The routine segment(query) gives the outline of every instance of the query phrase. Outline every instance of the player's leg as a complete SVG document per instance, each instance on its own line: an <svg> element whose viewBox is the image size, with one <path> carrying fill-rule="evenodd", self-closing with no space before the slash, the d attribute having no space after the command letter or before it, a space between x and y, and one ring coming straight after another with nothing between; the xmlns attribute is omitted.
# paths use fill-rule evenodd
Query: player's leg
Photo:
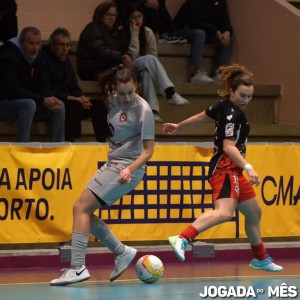
<svg viewBox="0 0 300 300"><path fill-rule="evenodd" d="M214 210L207 210L202 214L189 226L179 235L175 236L169 237L169 241L178 259L183 262L185 259L185 251L189 243L194 240L197 235L202 232L218 224L220 224L229 220L233 217L237 204L238 195L237 190L238 182L237 177L233 174L227 174L217 174L211 177L210 181L213 191Z"/></svg>
<svg viewBox="0 0 300 300"><path fill-rule="evenodd" d="M239 179L240 183L240 200L238 206L239 211L245 216L245 231L251 245L252 252L254 257L249 266L255 269L268 271L273 272L279 272L284 268L273 263L272 258L267 255L265 247L263 242L261 238L260 226L261 214L261 208L255 195L253 188L246 178L243 176Z"/></svg>
<svg viewBox="0 0 300 300"><path fill-rule="evenodd" d="M124 245L111 231L103 220L98 217L93 215L91 219L91 233L105 246L115 255L115 268L111 274L109 280L113 281L120 277L127 268L134 258L137 252L135 248Z"/></svg>
<svg viewBox="0 0 300 300"><path fill-rule="evenodd" d="M236 204L236 200L231 198L222 198L224 199L219 199L214 202L215 208L216 209L212 210L206 211L197 218L192 224L182 231L180 235L174 236L169 237L169 241L174 252L178 259L182 262L185 260L185 251L189 243L193 241L199 233L203 232L208 229L214 226L225 222L230 220L234 215Z"/></svg>
<svg viewBox="0 0 300 300"><path fill-rule="evenodd" d="M79 198L76 202L73 207L73 227L72 238L71 259L71 263L70 268L63 273L60 278L52 280L49 285L56 286L60 286L74 283L83 281L89 279L90 275L85 265L85 259L87 246L89 238L90 230L90 219L92 214L96 209L101 207L101 205L93 193L89 189L85 189Z"/></svg>
<svg viewBox="0 0 300 300"><path fill-rule="evenodd" d="M90 182L88 186L100 203L104 205L106 204L110 206L117 200L121 198L135 188L140 183L140 179L134 178L128 184L123 184L119 182L119 173L116 169L116 167L111 167L104 166L95 176ZM137 250L131 247L125 245L113 234L104 221L94 215L91 218L91 233L105 246L115 255L115 267L110 276L110 281L113 281L122 275L134 258L137 252Z"/></svg>
<svg viewBox="0 0 300 300"><path fill-rule="evenodd" d="M261 243L262 243L261 235L260 231L261 209L259 205L258 201L256 197L253 198L239 203L237 208L238 208L241 213L245 216L245 231L251 245L257 245Z"/></svg>

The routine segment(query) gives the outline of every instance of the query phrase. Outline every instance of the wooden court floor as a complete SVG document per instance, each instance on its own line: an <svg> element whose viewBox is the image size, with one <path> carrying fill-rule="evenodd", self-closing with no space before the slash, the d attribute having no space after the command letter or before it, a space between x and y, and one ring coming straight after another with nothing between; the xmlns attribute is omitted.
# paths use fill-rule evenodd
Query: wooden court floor
<svg viewBox="0 0 300 300"><path fill-rule="evenodd" d="M204 298L198 294L205 295L205 290L210 288L211 293L218 290L218 286L237 291L237 287L242 287L241 291L250 293L247 297L235 298L240 299L244 298L251 299L279 299L283 298L300 299L300 260L276 260L276 262L284 267L283 273L271 273L253 270L248 267L248 262L204 262L198 261L186 263L166 263L164 275L159 282L152 284L145 284L138 280L135 274L134 264L130 265L128 269L119 279L112 283L108 279L114 265L98 266L88 266L92 278L88 281L64 287L51 287L48 282L62 274L58 268L0 269L0 300L7 300L19 299L24 300L40 299L47 300L81 300L85 299L89 300L138 299L152 299L159 300L172 299L176 300L181 299L187 300ZM224 295L220 297L210 294L205 299L224 299ZM289 293L289 288L291 293L286 295L291 297L278 297L285 295L277 293ZM251 291L256 292L256 297L251 296ZM286 288L280 290L281 285ZM268 293L273 293L271 298Z"/></svg>

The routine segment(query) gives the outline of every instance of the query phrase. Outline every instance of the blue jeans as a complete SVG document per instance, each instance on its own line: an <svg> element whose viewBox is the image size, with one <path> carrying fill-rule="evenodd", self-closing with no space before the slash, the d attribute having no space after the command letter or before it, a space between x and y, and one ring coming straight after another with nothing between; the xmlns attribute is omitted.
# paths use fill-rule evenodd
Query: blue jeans
<svg viewBox="0 0 300 300"><path fill-rule="evenodd" d="M197 68L201 68L203 64L202 65L202 61L204 50L205 44L216 44L216 55L214 65L214 69L216 69L222 65L228 65L234 41L234 35L231 36L229 45L227 46L221 45L216 37L208 38L204 30L200 29L183 29L178 31L179 35L186 39L190 43L192 48L191 53L191 59L192 67Z"/></svg>
<svg viewBox="0 0 300 300"><path fill-rule="evenodd" d="M199 29L183 29L178 31L179 35L186 39L191 45L191 66L195 68L201 68L202 66L202 59L204 51L205 44L206 38L206 34L203 30Z"/></svg>
<svg viewBox="0 0 300 300"><path fill-rule="evenodd" d="M216 37L209 38L206 43L211 44L215 44L216 46L216 53L214 65L214 69L216 70L219 66L228 65L230 61L230 57L235 39L235 37L233 33L230 37L230 40L229 45L225 46L219 42L218 38Z"/></svg>
<svg viewBox="0 0 300 300"><path fill-rule="evenodd" d="M51 111L47 108L45 106L39 105L37 107L34 117L34 121L45 121L49 122L50 136L50 142L64 142L65 140L65 106L64 104L61 100L60 103L61 109L57 111Z"/></svg>
<svg viewBox="0 0 300 300"><path fill-rule="evenodd" d="M134 60L133 64L135 69L141 78L142 79L143 93L143 97L149 104L152 110L159 112L159 100L158 102L156 87L158 87L162 94L168 87L174 87L174 84L170 80L163 66L158 59L158 58L152 55L145 55L141 56Z"/></svg>
<svg viewBox="0 0 300 300"><path fill-rule="evenodd" d="M10 122L16 122L17 130L16 138L16 142L30 142L30 135L32 123L34 121L50 121L50 141L55 142L61 142L65 141L64 134L65 110L63 102L62 104L62 109L56 112L52 112L43 106L37 106L35 101L31 99L5 99L0 101L0 120Z"/></svg>

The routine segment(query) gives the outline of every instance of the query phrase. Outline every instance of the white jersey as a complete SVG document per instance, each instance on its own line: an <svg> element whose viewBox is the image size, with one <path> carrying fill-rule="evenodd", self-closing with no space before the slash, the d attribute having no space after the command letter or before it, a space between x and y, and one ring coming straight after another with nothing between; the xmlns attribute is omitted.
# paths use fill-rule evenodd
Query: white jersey
<svg viewBox="0 0 300 300"><path fill-rule="evenodd" d="M110 148L108 155L108 164L113 163L119 170L130 164L139 157L143 150L143 140L154 140L155 135L154 128L154 119L152 111L148 103L142 98L139 95L135 94L134 101L129 103L122 103L118 101L116 93L109 96L109 102L108 123L111 131ZM142 177L144 172L145 167L143 166L135 172L137 177Z"/></svg>

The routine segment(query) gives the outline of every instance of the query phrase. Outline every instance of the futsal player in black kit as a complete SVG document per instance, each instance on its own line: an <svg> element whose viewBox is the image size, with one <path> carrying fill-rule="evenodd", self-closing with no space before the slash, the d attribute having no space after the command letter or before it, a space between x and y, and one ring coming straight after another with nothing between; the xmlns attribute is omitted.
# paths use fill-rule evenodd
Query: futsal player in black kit
<svg viewBox="0 0 300 300"><path fill-rule="evenodd" d="M220 96L225 97L225 99L210 107L204 111L189 118L177 124L171 123L167 123L163 125L163 133L169 135L176 135L184 129L211 120L215 120L215 136L214 140L215 152L210 162L209 171L209 181L213 191L213 196L214 210L205 211L189 226L178 235L169 237L169 241L178 259L183 262L185 259L185 250L189 243L194 240L197 235L214 226L230 220L237 209L245 216L245 230L251 246L253 258L249 265L253 269L271 272L278 272L284 269L280 266L275 264L272 258L268 255L261 238L260 229L261 210L259 203L252 185L259 185L259 176L252 165L245 159L247 138L250 130L250 126L246 118L244 110L251 100L254 90L253 79L253 75L248 69L241 65L233 64L234 65L219 67L218 72L221 77L221 82L225 87L224 91L220 92ZM247 173L249 180L243 175L243 170Z"/></svg>

